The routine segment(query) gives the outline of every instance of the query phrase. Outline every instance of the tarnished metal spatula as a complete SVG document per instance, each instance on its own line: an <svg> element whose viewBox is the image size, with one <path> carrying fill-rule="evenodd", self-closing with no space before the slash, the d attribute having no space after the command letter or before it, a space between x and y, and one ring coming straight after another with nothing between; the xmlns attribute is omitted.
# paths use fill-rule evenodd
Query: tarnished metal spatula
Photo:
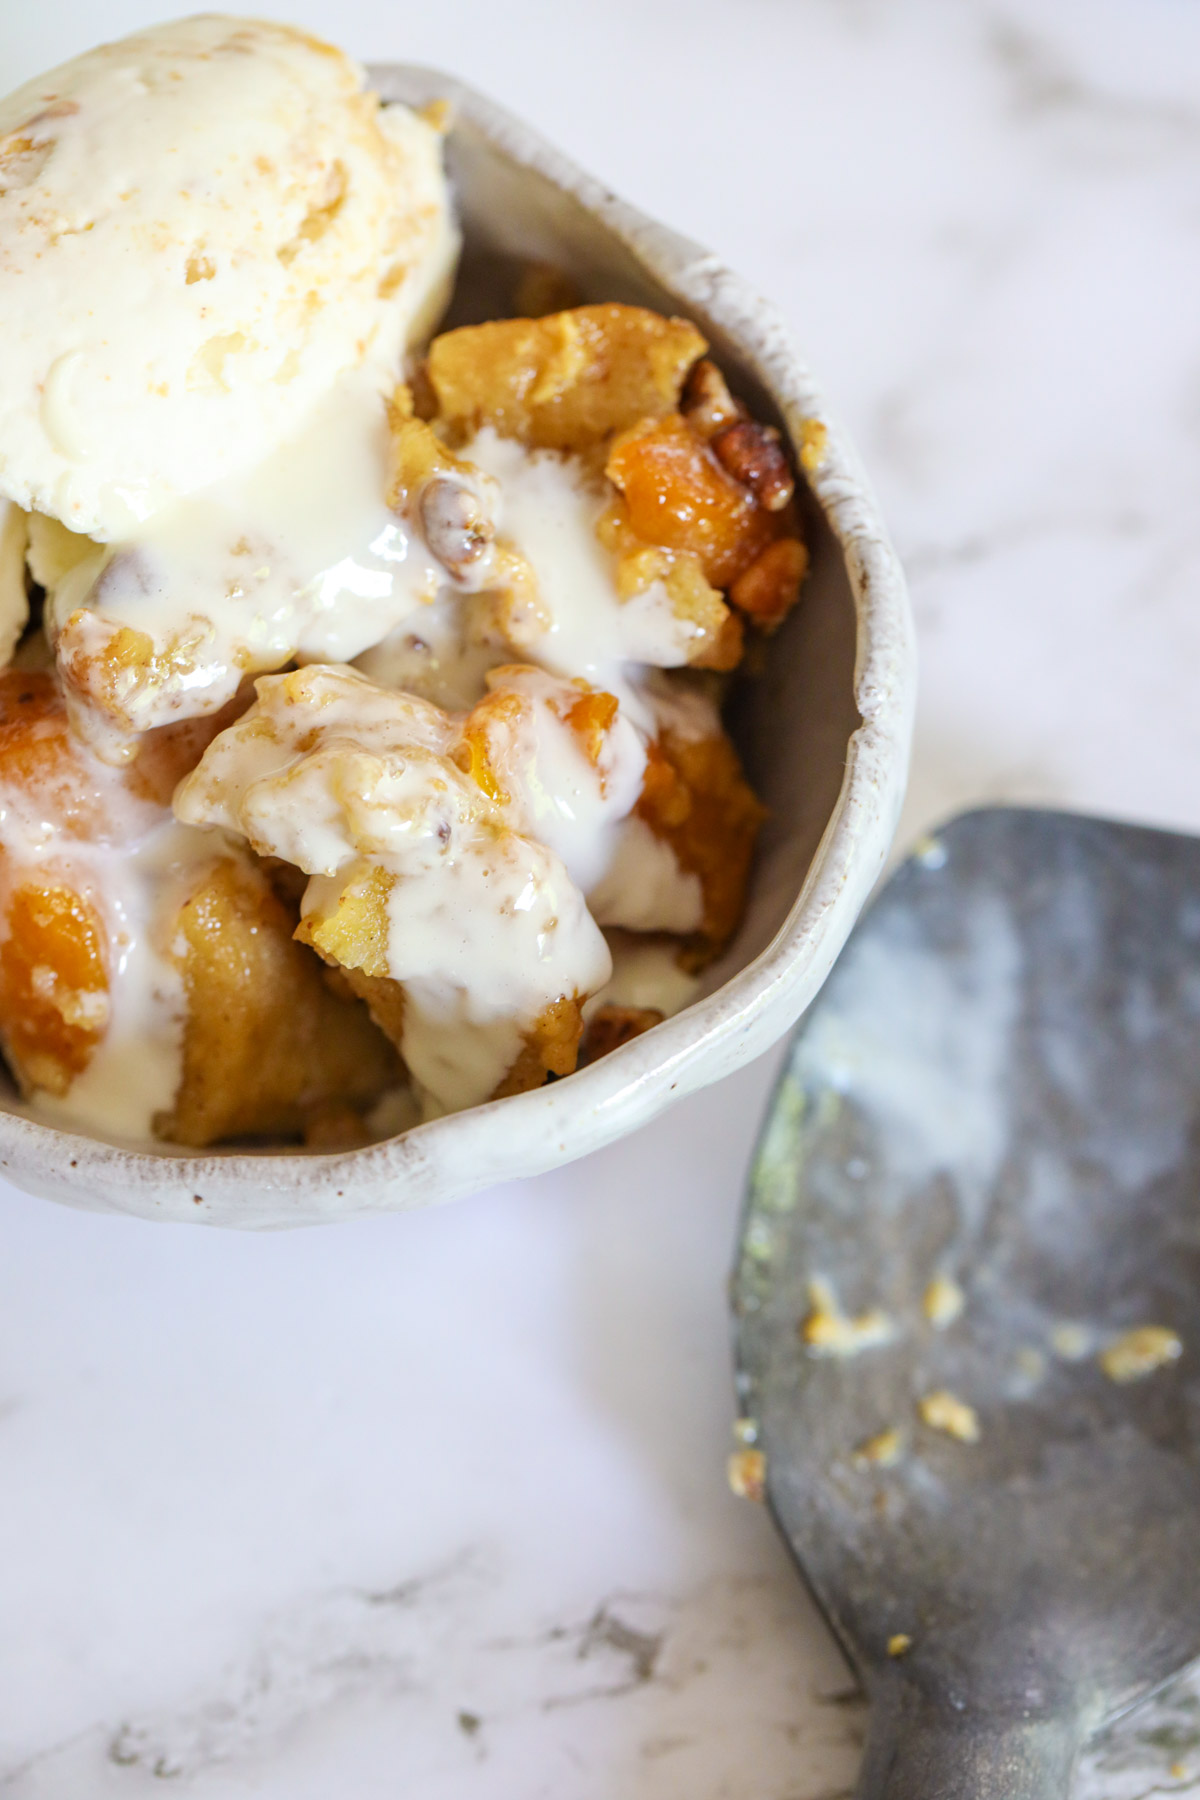
<svg viewBox="0 0 1200 1800"><path fill-rule="evenodd" d="M1085 1736L1200 1654L1200 840L1050 812L995 809L960 817L900 869L864 919L794 1042L754 1164L735 1281L741 1429L751 1460L762 1454L771 1510L871 1699L873 1717L860 1791L869 1800L1014 1800L1067 1793Z"/></svg>

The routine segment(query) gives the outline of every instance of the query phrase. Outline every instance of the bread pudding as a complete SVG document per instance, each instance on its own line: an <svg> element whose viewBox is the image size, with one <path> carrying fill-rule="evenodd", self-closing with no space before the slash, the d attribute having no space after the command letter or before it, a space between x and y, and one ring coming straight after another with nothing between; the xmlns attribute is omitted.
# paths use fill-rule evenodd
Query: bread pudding
<svg viewBox="0 0 1200 1800"><path fill-rule="evenodd" d="M204 16L105 46L24 87L0 107L0 508L0 1045L21 1093L41 1115L110 1136L198 1146L261 1139L335 1148L562 1078L660 1022L738 928L762 812L721 720L728 679L797 602L808 562L781 437L734 396L694 323L616 301L582 303L539 269L512 294L511 315L438 331L453 292L458 233L441 151L442 114L380 104L340 52L283 25Z"/></svg>

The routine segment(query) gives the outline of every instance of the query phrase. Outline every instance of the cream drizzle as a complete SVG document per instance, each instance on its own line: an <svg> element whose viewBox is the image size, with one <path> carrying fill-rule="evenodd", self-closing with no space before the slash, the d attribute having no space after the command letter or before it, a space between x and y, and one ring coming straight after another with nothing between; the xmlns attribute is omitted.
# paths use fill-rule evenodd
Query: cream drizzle
<svg viewBox="0 0 1200 1800"><path fill-rule="evenodd" d="M522 832L524 800L498 805L452 760L462 723L420 699L375 687L351 669L315 665L292 675L261 678L255 707L216 739L175 795L176 814L186 822L216 824L243 833L260 853L281 856L312 876L301 906L305 918L325 918L376 870L388 875L385 969L406 992L401 1052L422 1094L426 1117L479 1102L500 1085L541 1013L562 997L585 996L607 981L611 963L606 943L558 855ZM500 770L515 783L517 768L511 746Z"/></svg>
<svg viewBox="0 0 1200 1800"><path fill-rule="evenodd" d="M213 859L216 849L212 835L183 826L167 816L136 847L89 847L86 878L109 936L109 1023L85 1067L62 1097L42 1090L34 1097L37 1111L58 1123L116 1139L152 1138L155 1116L172 1109L182 1073L182 1044L186 999L180 970L161 937L170 906L189 870Z"/></svg>
<svg viewBox="0 0 1200 1800"><path fill-rule="evenodd" d="M478 432L461 455L500 484L498 526L531 563L551 624L523 646L524 653L549 671L570 678L578 677L619 696L626 710L642 722L630 666L678 667L687 664L698 628L677 616L660 581L623 603L616 590L612 557L600 542L595 529L609 498L603 486L590 478L580 459L548 451L529 451L488 427Z"/></svg>
<svg viewBox="0 0 1200 1800"><path fill-rule="evenodd" d="M410 526L383 504L387 428L379 389L362 371L343 379L300 437L243 484L225 484L159 515L129 540L76 561L79 546L35 529L36 552L54 581L51 615L61 624L80 601L103 603L96 624L129 623L161 644L193 622L195 666L142 700L139 727L216 707L235 690L242 665L301 660L303 674L260 681L260 703L214 743L176 796L179 819L243 833L257 851L287 859L312 877L303 909L318 913L367 864L397 876L388 896L388 969L407 995L402 1049L428 1117L485 1099L506 1075L541 1010L561 995L593 993L607 982L611 959L597 926L686 933L701 923L701 884L636 814L649 739L665 727L686 736L718 730L715 707L644 665L686 662L690 631L658 588L623 604L594 528L605 499L576 460L525 450L484 431L466 452L498 486L498 525L532 565L550 624L527 652L541 667L494 668L501 650L480 633L476 596L462 591ZM114 1024L87 1073L53 1110L99 1129L149 1132L154 1111L168 1107L178 1078L179 980L148 943L154 859L139 873L96 869L98 885L122 914L119 935L133 947L114 964ZM463 711L497 686L524 701L510 735L492 733L489 752L505 798L497 812L447 758L458 739ZM619 696L620 709L595 767L563 717L581 689L568 675ZM340 664L351 655L386 687Z"/></svg>
<svg viewBox="0 0 1200 1800"><path fill-rule="evenodd" d="M89 653L99 653L112 626L127 626L146 634L160 651L178 640L185 648L178 667L156 684L143 686L126 701L137 731L219 709L235 693L245 671L276 668L297 654L308 660L345 661L375 644L433 602L446 575L419 538L384 504L387 419L377 376L362 368L342 377L313 413L302 433L246 479L225 482L159 513L132 535L63 572L50 603L50 632L57 637L78 607L92 614L71 626L72 637L90 633Z"/></svg>
<svg viewBox="0 0 1200 1800"><path fill-rule="evenodd" d="M181 825L165 810L124 791L110 771L97 766L95 788L80 796L86 805L97 804L101 821L88 839L76 835L56 803L57 819L7 783L0 785L0 853L6 882L14 888L39 880L71 888L91 904L106 938L107 1022L85 1068L61 1097L39 1089L32 1101L35 1110L61 1124L80 1127L102 1137L151 1138L155 1114L171 1107L180 1080L185 999L179 972L162 937L162 920L188 869L215 856L214 835ZM0 908L0 931L8 931L4 910Z"/></svg>

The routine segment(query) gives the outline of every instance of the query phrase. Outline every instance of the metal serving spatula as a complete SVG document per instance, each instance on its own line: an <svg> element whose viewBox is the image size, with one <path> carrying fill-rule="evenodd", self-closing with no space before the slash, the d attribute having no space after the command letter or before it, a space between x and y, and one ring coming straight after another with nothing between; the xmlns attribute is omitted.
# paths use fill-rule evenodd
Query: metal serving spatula
<svg viewBox="0 0 1200 1800"><path fill-rule="evenodd" d="M753 1169L734 1288L742 1438L764 1453L769 1506L873 1703L860 1795L870 1800L1011 1800L1067 1794L1083 1739L1200 1653L1200 839L1047 812L995 809L960 817L902 867L866 916L794 1041Z"/></svg>

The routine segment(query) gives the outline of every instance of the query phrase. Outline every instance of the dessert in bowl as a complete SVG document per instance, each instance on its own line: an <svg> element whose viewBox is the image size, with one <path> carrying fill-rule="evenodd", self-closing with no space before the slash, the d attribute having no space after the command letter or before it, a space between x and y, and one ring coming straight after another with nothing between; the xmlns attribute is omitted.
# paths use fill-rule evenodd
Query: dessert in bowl
<svg viewBox="0 0 1200 1800"><path fill-rule="evenodd" d="M0 678L0 1037L16 1086L0 1117L0 1163L18 1183L72 1203L223 1224L278 1225L426 1202L582 1155L767 1046L812 997L882 864L902 791L913 688L904 588L869 493L769 309L704 254L624 208L512 120L447 78L419 70L375 69L370 92L340 54L287 28L206 17L125 41L28 85L0 113L0 285L20 327L0 361L0 488L7 497L3 591L12 658Z"/></svg>

